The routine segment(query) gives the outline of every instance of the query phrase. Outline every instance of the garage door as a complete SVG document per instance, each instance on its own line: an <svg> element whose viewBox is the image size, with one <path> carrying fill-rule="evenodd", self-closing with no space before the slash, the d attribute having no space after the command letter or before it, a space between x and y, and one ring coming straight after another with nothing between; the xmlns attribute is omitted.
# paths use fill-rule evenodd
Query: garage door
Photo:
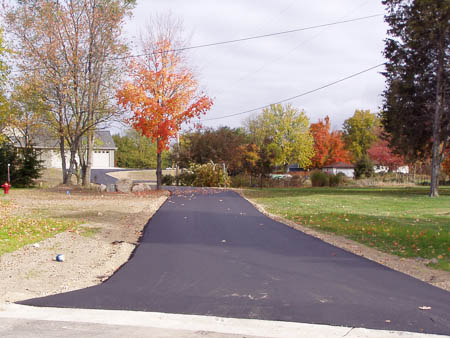
<svg viewBox="0 0 450 338"><path fill-rule="evenodd" d="M110 166L110 156L109 151L94 151L93 158L93 168L109 168Z"/></svg>

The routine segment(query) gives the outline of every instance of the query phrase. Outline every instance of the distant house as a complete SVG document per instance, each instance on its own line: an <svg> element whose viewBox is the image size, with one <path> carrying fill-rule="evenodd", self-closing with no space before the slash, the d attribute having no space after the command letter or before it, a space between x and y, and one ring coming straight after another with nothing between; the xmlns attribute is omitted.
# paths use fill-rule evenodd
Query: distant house
<svg viewBox="0 0 450 338"><path fill-rule="evenodd" d="M301 167L297 164L292 164L288 166L288 172L301 172L306 171L305 169Z"/></svg>
<svg viewBox="0 0 450 338"><path fill-rule="evenodd" d="M323 167L321 170L330 174L334 174L335 175L339 173L342 173L348 177L354 178L354 165L342 162L338 162Z"/></svg>
<svg viewBox="0 0 450 338"><path fill-rule="evenodd" d="M115 153L117 149L109 131L102 131L96 130L94 139L93 168L113 168L115 164ZM39 159L43 162L43 166L47 168L62 168L61 157L59 147L59 140L48 135L37 135L32 138L33 148L39 153ZM21 148L23 143L18 140L14 143L16 148ZM66 150L66 160L69 161L70 153Z"/></svg>

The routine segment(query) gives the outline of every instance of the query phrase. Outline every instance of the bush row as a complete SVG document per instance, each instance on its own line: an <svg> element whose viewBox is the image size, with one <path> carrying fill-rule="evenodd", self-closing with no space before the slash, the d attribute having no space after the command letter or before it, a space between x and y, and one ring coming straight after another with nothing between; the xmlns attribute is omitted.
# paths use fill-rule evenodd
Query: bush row
<svg viewBox="0 0 450 338"><path fill-rule="evenodd" d="M339 173L335 175L333 174L329 174L325 172L316 170L312 172L310 177L312 186L315 187L326 187L324 186L336 187L340 185L345 182L344 181L346 176L342 173Z"/></svg>
<svg viewBox="0 0 450 338"><path fill-rule="evenodd" d="M224 173L222 166L214 163L210 162L202 165L192 164L189 169L185 169L178 177L179 184L183 186L208 187L223 187L230 186L230 179L226 171ZM163 175L162 180L163 185L172 185L176 182L177 178L171 175Z"/></svg>

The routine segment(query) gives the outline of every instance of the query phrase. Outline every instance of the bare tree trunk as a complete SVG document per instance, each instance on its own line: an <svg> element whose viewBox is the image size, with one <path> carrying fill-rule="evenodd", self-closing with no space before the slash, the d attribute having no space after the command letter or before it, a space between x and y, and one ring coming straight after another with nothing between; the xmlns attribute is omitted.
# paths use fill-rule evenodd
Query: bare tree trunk
<svg viewBox="0 0 450 338"><path fill-rule="evenodd" d="M442 90L444 67L444 37L442 34L440 41L440 53L438 63L437 77L436 96L436 104L434 116L433 127L433 134L432 157L431 176L430 197L439 197L439 177L441 161L440 151L440 147L441 113L443 110L443 90Z"/></svg>
<svg viewBox="0 0 450 338"><path fill-rule="evenodd" d="M157 167L156 171L157 181L157 190L161 190L162 180L162 156L160 151L158 151L157 154Z"/></svg>
<svg viewBox="0 0 450 338"><path fill-rule="evenodd" d="M94 133L93 131L89 131L87 135L87 157L85 170L83 174L83 186L89 186L89 185L91 181L91 172L93 161L93 151L94 137Z"/></svg>
<svg viewBox="0 0 450 338"><path fill-rule="evenodd" d="M62 169L63 180L63 184L67 184L68 183L68 179L66 163L65 154L65 140L61 130L59 144L60 142L60 149Z"/></svg>

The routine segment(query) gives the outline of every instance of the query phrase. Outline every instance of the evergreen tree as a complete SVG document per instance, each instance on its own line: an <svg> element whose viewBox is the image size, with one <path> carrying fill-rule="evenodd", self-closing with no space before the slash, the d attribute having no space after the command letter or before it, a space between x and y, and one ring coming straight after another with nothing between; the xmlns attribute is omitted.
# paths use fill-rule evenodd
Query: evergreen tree
<svg viewBox="0 0 450 338"><path fill-rule="evenodd" d="M448 104L448 94L450 86L449 68L450 46L450 31L449 27L450 13L450 0L383 0L383 4L387 6L388 14L385 18L390 27L388 33L391 37L386 40L384 54L387 59L385 75L387 87L384 93L384 108L381 114L384 129L389 135L390 144L396 152L404 156L411 161L432 157L432 175L430 197L438 196L438 186L440 166L445 157L445 151L450 141L450 114Z"/></svg>

